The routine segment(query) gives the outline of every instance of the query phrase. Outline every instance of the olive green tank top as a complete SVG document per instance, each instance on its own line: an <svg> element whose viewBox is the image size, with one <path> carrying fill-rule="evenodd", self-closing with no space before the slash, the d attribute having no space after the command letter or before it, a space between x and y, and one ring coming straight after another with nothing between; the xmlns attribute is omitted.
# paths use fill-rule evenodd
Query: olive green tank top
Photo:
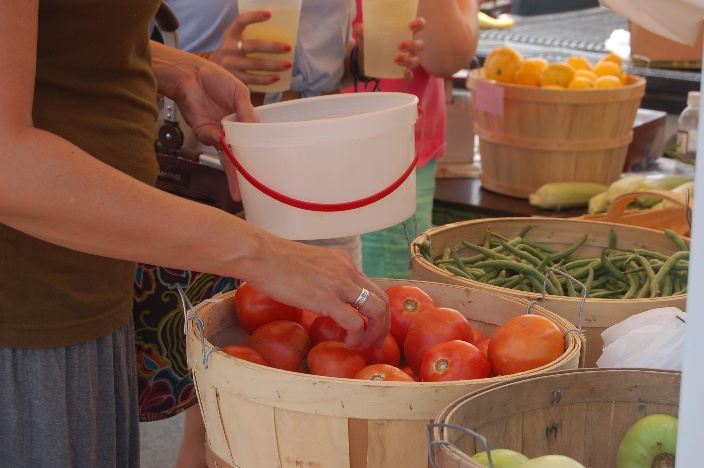
<svg viewBox="0 0 704 468"><path fill-rule="evenodd" d="M159 4L159 0L41 0L40 5L37 68L33 113L35 126L61 136L100 160L146 183L154 184L158 171L154 150L154 130L157 116L156 101L156 84L150 68L149 26ZM126 322L131 316L134 276L137 266L133 263L86 254L52 245L0 224L0 347L45 348L80 344L111 333Z"/></svg>

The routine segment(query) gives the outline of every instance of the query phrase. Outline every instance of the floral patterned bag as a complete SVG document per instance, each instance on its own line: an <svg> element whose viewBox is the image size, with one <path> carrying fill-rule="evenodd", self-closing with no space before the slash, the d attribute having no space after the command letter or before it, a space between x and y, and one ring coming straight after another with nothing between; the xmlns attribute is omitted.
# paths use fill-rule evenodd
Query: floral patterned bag
<svg viewBox="0 0 704 468"><path fill-rule="evenodd" d="M137 356L140 421L155 421L165 419L178 414L197 402L195 387L187 365L182 304L176 285L180 285L194 306L218 293L236 290L236 280L215 275L139 264L135 279L133 315Z"/></svg>

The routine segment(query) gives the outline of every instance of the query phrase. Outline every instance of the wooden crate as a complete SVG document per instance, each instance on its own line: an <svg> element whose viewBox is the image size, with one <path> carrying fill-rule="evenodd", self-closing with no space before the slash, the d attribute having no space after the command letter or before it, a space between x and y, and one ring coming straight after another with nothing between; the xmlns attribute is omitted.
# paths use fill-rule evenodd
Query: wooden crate
<svg viewBox="0 0 704 468"><path fill-rule="evenodd" d="M480 389L449 405L435 420L435 425L429 428L434 460L439 468L484 468L470 456L486 449L482 442L465 432L445 425L450 425L472 430L486 438L491 449L505 448L518 451L530 458L548 454L561 454L573 458L589 468L613 467L618 446L628 428L640 418L658 412L678 417L681 372L672 371L633 369L579 369L552 372L501 383Z"/></svg>
<svg viewBox="0 0 704 468"><path fill-rule="evenodd" d="M662 231L640 227L597 221L540 217L490 218L454 223L433 228L418 236L413 243L421 243L430 238L432 258L441 256L445 246L455 247L465 241L481 245L487 229L508 237L514 237L530 224L535 226L525 238L554 248L560 250L572 245L585 234L589 236L582 247L575 252L575 256L599 256L603 248L608 247L611 230L615 231L619 249L643 248L670 255L678 250L672 242ZM587 299L582 312L580 298L547 295L543 300L542 294L526 292L494 286L456 276L426 260L421 254L419 249L414 244L411 248L412 257L411 278L415 280L430 281L467 286L499 294L539 301L542 306L576 324L581 325L587 341L585 367L594 367L602 352L603 342L601 332L635 314L658 307L673 306L685 311L687 295L638 299ZM688 244L690 239L684 238Z"/></svg>
<svg viewBox="0 0 704 468"><path fill-rule="evenodd" d="M524 198L548 182L579 181L597 182L608 185L618 179L623 170L629 145L633 138L633 125L645 88L645 78L629 75L627 84L621 87L589 90L549 89L485 81L482 68L471 71L467 86L473 91L475 119L475 133L478 137L482 171L481 175L482 187L506 195Z"/></svg>
<svg viewBox="0 0 704 468"><path fill-rule="evenodd" d="M312 466L338 468L385 468L391 466L410 468L424 468L428 466L426 426L450 403L476 389L513 378L543 373L552 370L577 368L583 358L583 336L574 330L574 324L538 306L531 305L532 312L551 318L566 334L566 351L560 358L535 370L513 375L466 381L434 383L377 382L315 376L270 368L237 359L213 347L245 342L246 336L237 325L233 308L235 291L204 302L194 309L203 326L202 331L195 319L188 319L187 352L207 432L208 461L210 466L247 468ZM426 282L376 279L382 290L396 284L417 285L433 297L440 306L455 308L467 316L471 324L491 336L494 330L511 318L526 313L529 302L464 287Z"/></svg>

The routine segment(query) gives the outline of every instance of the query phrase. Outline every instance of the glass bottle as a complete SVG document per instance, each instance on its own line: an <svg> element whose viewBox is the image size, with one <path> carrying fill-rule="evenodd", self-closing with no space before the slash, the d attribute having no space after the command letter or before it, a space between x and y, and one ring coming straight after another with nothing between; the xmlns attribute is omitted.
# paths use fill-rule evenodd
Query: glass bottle
<svg viewBox="0 0 704 468"><path fill-rule="evenodd" d="M696 91L689 91L687 99L687 105L678 117L677 130L677 151L679 155L688 161L695 163L698 137L699 103L700 93ZM689 175L694 176L694 164L686 164L678 161L676 165L676 172Z"/></svg>

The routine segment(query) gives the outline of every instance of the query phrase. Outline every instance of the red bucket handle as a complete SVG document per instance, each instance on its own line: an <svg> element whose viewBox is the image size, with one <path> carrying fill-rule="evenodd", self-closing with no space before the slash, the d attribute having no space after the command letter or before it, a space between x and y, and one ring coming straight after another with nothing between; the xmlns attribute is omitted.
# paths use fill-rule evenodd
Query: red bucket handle
<svg viewBox="0 0 704 468"><path fill-rule="evenodd" d="M325 204L321 203L308 202L289 197L268 187L258 180L248 172L236 158L233 153L229 144L226 143L224 130L220 136L220 142L223 150L238 171L247 181L261 192L267 195L275 200L287 205L297 208L310 211L327 212L335 212L351 210L367 206L380 200L390 194L403 184L415 168L419 158L420 151L424 138L424 111L418 104L418 111L422 118L421 142L414 158L410 165L400 177L388 187L375 194L364 198L349 202Z"/></svg>

